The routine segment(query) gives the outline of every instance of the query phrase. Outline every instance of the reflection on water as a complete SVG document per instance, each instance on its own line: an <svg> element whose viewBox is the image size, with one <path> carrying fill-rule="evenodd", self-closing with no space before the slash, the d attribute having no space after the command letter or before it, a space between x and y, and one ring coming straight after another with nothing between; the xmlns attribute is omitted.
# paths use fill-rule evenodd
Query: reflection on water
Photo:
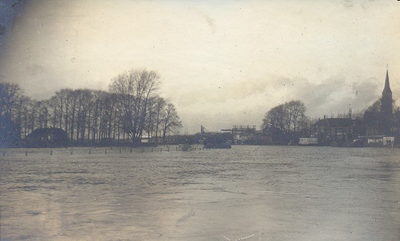
<svg viewBox="0 0 400 241"><path fill-rule="evenodd" d="M0 157L0 168L1 240L229 240L399 240L400 232L400 149L354 149L303 147L273 147L235 146L230 150L206 150L186 152L144 152L116 151L92 150L90 155L85 148L75 149L73 155L66 149L53 150L52 156L47 149L29 150L29 156L22 150L11 150L9 155Z"/></svg>

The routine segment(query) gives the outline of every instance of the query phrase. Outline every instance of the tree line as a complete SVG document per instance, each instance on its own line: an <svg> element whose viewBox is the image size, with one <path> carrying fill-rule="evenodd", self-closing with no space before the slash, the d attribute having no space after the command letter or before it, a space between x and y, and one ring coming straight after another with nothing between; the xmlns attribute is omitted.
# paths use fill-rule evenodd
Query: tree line
<svg viewBox="0 0 400 241"><path fill-rule="evenodd" d="M56 92L51 98L43 100L34 100L25 95L19 85L8 83L0 83L0 144L7 145L24 138L38 128L62 128L67 134L69 139L76 143L99 142L107 140L116 140L122 142L128 142L134 145L139 145L144 137L148 138L151 143L161 143L169 133L178 131L182 126L179 116L174 105L159 95L160 77L157 72L143 69L134 69L119 75L111 80L108 91L85 89L62 89Z"/></svg>
<svg viewBox="0 0 400 241"><path fill-rule="evenodd" d="M305 115L306 108L303 102L297 100L293 100L279 105L274 107L267 112L263 120L262 129L277 133L281 136L285 136L289 139L297 138L297 137L302 135L305 136L309 135L311 124L312 122L310 118Z"/></svg>

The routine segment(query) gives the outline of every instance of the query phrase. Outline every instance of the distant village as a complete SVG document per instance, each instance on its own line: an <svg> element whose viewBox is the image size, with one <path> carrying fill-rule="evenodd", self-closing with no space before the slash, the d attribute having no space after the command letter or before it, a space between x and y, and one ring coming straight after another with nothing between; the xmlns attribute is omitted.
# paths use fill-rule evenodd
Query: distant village
<svg viewBox="0 0 400 241"><path fill-rule="evenodd" d="M261 130L257 130L256 126L234 126L230 129L221 130L221 133L206 133L202 127L200 136L203 135L203 138L220 139L225 135L225 138L232 138L232 142L236 144L271 145L304 145L327 146L354 147L365 147L369 146L377 147L386 146L388 147L399 146L400 142L400 109L395 107L389 80L389 74L387 70L382 93L382 97L366 110L354 117L350 108L347 115L334 118L325 116L314 121L310 120L304 115L305 109L304 105L299 101L292 101L276 107L272 109L267 113ZM226 136L227 132L231 135Z"/></svg>
<svg viewBox="0 0 400 241"><path fill-rule="evenodd" d="M132 70L115 78L110 85L110 92L82 89L78 90L64 89L58 92L51 99L43 101L33 101L23 95L19 86L0 82L0 147L56 147L79 146L147 146L184 144L189 145L201 144L211 148L228 148L232 145L307 145L353 147L380 146L399 146L400 134L400 109L395 107L390 86L389 75L387 70L381 98L361 114L353 115L351 108L347 114L336 118L324 116L316 120L312 120L305 115L306 108L301 101L295 100L276 106L266 113L261 128L247 125L236 125L229 129L223 129L217 132L210 132L203 126L199 126L199 132L193 135L182 135L176 134L182 126L174 106L152 92L157 86L158 74L152 71L140 70Z"/></svg>

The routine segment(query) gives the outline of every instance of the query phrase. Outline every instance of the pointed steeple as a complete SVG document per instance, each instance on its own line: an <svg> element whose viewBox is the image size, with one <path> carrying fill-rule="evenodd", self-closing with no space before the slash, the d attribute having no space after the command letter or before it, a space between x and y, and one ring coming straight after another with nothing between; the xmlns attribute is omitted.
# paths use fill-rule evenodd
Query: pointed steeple
<svg viewBox="0 0 400 241"><path fill-rule="evenodd" d="M387 67L387 69L385 83L384 89L383 92L386 93L384 92L388 93L392 93L390 86L389 80L388 69Z"/></svg>
<svg viewBox="0 0 400 241"><path fill-rule="evenodd" d="M382 93L381 106L381 116L382 120L381 126L382 130L382 134L387 135L391 135L392 121L393 109L393 105L392 92L390 88L388 69L387 69L384 89Z"/></svg>
<svg viewBox="0 0 400 241"><path fill-rule="evenodd" d="M393 112L393 105L392 92L390 88L389 77L388 73L388 69L387 69L384 89L382 93L381 106L381 111L387 116L391 116Z"/></svg>

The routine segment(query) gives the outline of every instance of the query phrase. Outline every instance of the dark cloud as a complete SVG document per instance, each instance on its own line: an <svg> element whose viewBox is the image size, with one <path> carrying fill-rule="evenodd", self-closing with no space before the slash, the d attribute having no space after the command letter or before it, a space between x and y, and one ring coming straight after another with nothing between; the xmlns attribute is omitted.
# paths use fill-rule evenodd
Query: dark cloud
<svg viewBox="0 0 400 241"><path fill-rule="evenodd" d="M312 83L306 79L296 79L291 81L297 83L290 92L290 98L302 100L308 109L308 114L311 116L320 116L326 114L335 114L347 112L350 107L354 110L359 110L363 109L378 98L379 98L379 89L378 80L371 78L356 82L353 82L343 77L338 76L325 79L319 83Z"/></svg>

